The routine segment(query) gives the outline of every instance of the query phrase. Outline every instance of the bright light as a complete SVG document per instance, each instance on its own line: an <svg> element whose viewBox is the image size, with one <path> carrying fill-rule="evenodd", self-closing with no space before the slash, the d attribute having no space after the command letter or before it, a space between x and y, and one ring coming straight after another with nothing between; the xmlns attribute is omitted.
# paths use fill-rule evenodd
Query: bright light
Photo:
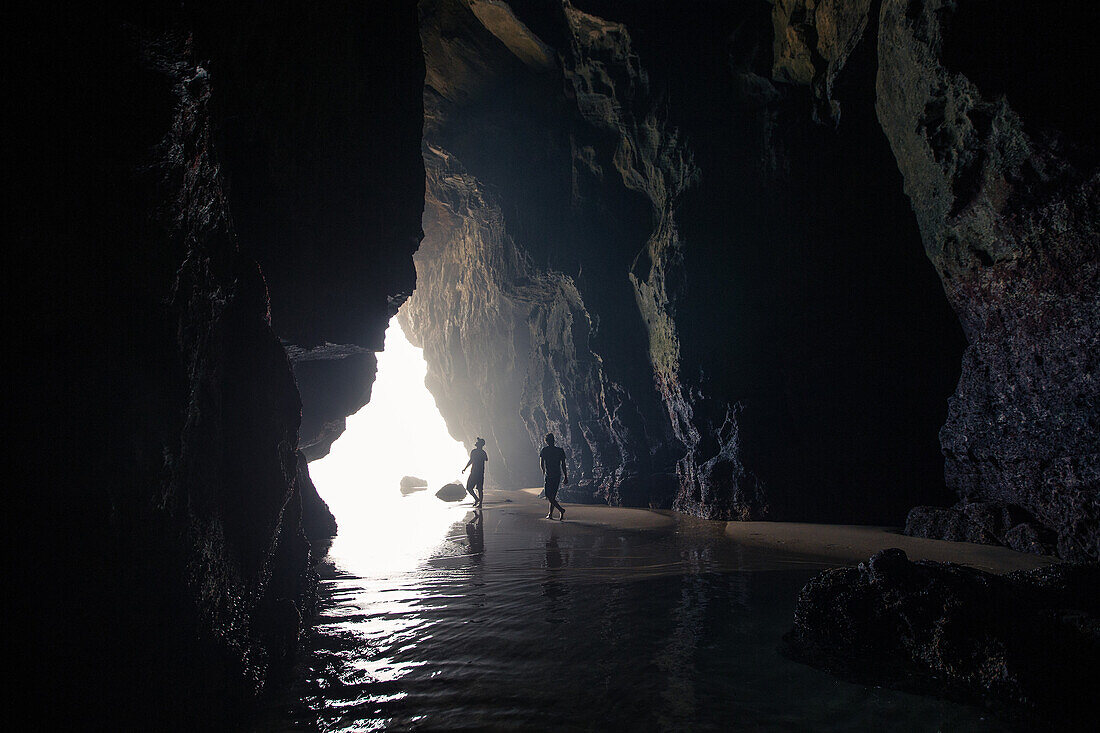
<svg viewBox="0 0 1100 733"><path fill-rule="evenodd" d="M364 577L413 570L469 506L469 497L459 506L436 499L435 492L446 483L463 479L461 471L469 457L462 444L452 439L424 382L427 367L421 351L409 343L395 317L388 326L384 351L378 355L378 370L369 403L347 420L347 427L327 456L309 464L311 477L336 518L340 529L329 555L344 569ZM406 474L427 480L429 488L404 497L399 491L399 481Z"/></svg>

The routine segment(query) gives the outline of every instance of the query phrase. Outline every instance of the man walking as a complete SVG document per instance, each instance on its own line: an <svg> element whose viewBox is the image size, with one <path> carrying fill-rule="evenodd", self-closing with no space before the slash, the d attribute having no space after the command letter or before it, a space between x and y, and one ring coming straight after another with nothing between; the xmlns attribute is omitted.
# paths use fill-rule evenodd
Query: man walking
<svg viewBox="0 0 1100 733"><path fill-rule="evenodd" d="M485 443L484 438L478 437L475 443L475 448L471 451L469 461L461 471L464 472L472 466L471 472L467 484L467 491L474 499L474 508L481 507L484 493L484 485L485 465L488 460L487 454L482 447Z"/></svg>
<svg viewBox="0 0 1100 733"><path fill-rule="evenodd" d="M553 514L555 507L560 513L560 520L564 520L564 509L556 500L557 492L564 478L565 485L569 483L566 466L566 456L565 451L555 445L555 436L549 432L545 437L546 446L540 453L540 462L545 478L545 496L549 503L549 511L546 519L554 519Z"/></svg>

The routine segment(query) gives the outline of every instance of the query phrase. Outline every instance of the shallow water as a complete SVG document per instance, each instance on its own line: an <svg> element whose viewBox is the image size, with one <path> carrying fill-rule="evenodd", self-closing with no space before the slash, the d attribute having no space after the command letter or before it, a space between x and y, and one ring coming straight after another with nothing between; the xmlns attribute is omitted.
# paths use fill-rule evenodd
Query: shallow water
<svg viewBox="0 0 1100 733"><path fill-rule="evenodd" d="M634 730L845 731L849 730L974 731L999 729L977 709L930 698L845 683L779 655L780 636L789 629L797 592L826 562L740 547L722 536L721 525L681 517L666 529L626 530L545 521L505 504L485 509L481 521L457 508L450 509L455 523L411 570L383 561L374 573L368 558L341 558L336 546L329 576L322 583L323 612L305 644L296 682L278 693L256 730L456 730L513 729L565 731Z"/></svg>

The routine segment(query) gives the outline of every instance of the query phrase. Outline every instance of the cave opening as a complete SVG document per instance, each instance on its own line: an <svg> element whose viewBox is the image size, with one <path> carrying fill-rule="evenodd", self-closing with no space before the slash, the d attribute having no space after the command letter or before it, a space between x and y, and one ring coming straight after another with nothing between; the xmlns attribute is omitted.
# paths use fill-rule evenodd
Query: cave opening
<svg viewBox="0 0 1100 733"><path fill-rule="evenodd" d="M432 548L455 518L450 506L435 498L434 491L449 481L457 480L466 458L465 447L451 436L434 400L424 383L427 368L422 349L411 345L395 315L386 330L384 350L378 354L378 367L369 403L347 419L347 427L326 456L310 463L310 475L341 527L329 555L344 570L365 576L409 570ZM427 486L406 494L398 489L404 476L420 478Z"/></svg>

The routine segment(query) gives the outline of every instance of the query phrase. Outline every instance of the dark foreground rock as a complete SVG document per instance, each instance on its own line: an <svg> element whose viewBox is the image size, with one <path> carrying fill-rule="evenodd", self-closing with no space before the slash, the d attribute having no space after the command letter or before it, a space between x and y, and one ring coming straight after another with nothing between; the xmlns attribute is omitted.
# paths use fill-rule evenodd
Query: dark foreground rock
<svg viewBox="0 0 1100 733"><path fill-rule="evenodd" d="M1000 576L951 563L910 562L902 550L883 550L855 568L829 569L810 581L800 593L793 628L784 638L787 656L855 682L881 685L985 705L1007 719L1030 727L1083 729L1100 665L1100 594L1100 566L1064 564Z"/></svg>
<svg viewBox="0 0 1100 733"><path fill-rule="evenodd" d="M454 502L461 501L467 494L466 489L458 483L448 483L436 492L436 497L443 501L450 502Z"/></svg>
<svg viewBox="0 0 1100 733"><path fill-rule="evenodd" d="M961 542L970 542L1004 546L1017 551L1038 554L1055 554L1056 536L1040 525L1022 507L1001 502L962 502L949 508L926 506L914 507L908 514L904 532L910 536Z"/></svg>

